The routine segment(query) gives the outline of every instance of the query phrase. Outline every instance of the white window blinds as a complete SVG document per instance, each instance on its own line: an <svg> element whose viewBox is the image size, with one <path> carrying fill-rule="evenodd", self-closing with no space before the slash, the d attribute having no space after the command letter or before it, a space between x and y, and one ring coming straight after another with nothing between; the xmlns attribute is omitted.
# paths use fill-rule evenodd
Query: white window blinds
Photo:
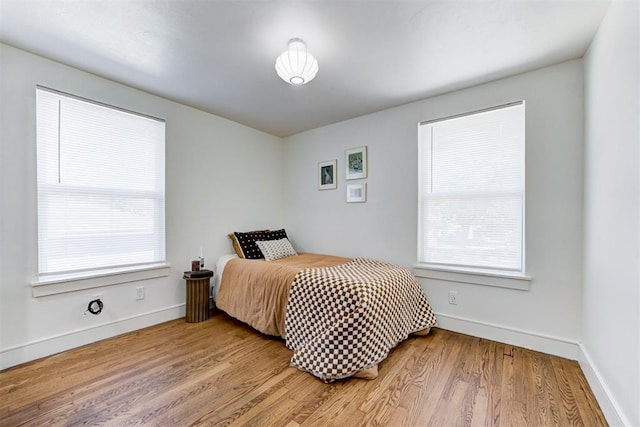
<svg viewBox="0 0 640 427"><path fill-rule="evenodd" d="M40 275L159 263L165 261L165 125L164 121L76 98L38 87L36 91L37 129L38 244Z"/></svg>
<svg viewBox="0 0 640 427"><path fill-rule="evenodd" d="M517 104L438 121L422 123L419 127L419 200L418 263L438 266L493 270L524 273L524 174L525 124L524 103Z"/></svg>

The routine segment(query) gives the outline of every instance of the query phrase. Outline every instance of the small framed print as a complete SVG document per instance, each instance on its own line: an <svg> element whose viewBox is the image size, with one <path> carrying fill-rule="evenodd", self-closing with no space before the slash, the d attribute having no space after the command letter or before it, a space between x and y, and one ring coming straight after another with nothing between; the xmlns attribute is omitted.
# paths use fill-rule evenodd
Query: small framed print
<svg viewBox="0 0 640 427"><path fill-rule="evenodd" d="M318 190L336 189L337 187L337 160L331 160L318 163Z"/></svg>
<svg viewBox="0 0 640 427"><path fill-rule="evenodd" d="M350 149L345 151L346 173L346 179L349 180L367 178L367 146Z"/></svg>
<svg viewBox="0 0 640 427"><path fill-rule="evenodd" d="M359 203L366 202L366 183L362 183L360 184L351 184L347 185L346 190L346 199L347 203Z"/></svg>

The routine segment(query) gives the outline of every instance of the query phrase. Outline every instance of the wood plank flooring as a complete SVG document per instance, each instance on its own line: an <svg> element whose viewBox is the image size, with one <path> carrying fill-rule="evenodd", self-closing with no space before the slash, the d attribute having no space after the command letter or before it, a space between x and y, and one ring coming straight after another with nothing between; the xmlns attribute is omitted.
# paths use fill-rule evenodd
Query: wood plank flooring
<svg viewBox="0 0 640 427"><path fill-rule="evenodd" d="M219 312L209 320L199 323L186 323L182 318L11 368L0 373L0 426L96 425L120 426L137 425L170 426L213 425L299 426L354 425L392 426L604 426L606 422L577 362L495 342L437 329L425 337L412 337L399 345L379 367L379 377L372 381L353 379L326 384L312 376L289 367L290 352L281 340L265 336Z"/></svg>

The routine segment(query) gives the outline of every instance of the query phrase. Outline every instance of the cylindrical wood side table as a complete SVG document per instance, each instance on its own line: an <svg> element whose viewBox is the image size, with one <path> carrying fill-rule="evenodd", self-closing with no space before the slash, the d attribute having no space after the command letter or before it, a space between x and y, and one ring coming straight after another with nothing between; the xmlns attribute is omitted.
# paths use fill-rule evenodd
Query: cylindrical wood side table
<svg viewBox="0 0 640 427"><path fill-rule="evenodd" d="M209 319L209 311L210 277L196 278L189 278L185 277L187 289L186 296L186 321L191 323L200 322Z"/></svg>

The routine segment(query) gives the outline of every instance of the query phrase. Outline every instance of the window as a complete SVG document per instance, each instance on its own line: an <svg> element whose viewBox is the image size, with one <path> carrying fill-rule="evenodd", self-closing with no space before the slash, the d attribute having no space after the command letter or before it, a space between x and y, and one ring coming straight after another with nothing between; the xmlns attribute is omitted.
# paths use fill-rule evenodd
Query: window
<svg viewBox="0 0 640 427"><path fill-rule="evenodd" d="M39 276L45 276L156 264L165 262L165 125L164 121L78 98L38 86L36 91L37 141L38 238Z"/></svg>
<svg viewBox="0 0 640 427"><path fill-rule="evenodd" d="M512 104L449 118L420 123L419 128L419 184L418 265L453 270L514 275L524 275L524 218L525 186L524 173L525 133L525 114L524 101Z"/></svg>

